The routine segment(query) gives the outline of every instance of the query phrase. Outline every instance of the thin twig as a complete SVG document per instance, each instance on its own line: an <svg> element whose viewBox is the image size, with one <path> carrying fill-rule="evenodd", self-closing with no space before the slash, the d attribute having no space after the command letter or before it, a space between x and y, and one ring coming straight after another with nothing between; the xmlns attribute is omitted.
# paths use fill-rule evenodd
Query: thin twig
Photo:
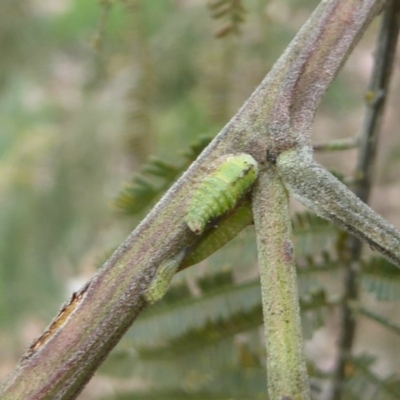
<svg viewBox="0 0 400 400"><path fill-rule="evenodd" d="M341 151L353 149L359 147L360 143L360 139L357 137L352 137L354 138L349 138L333 140L325 143L318 143L313 145L313 150L316 151L322 152Z"/></svg>
<svg viewBox="0 0 400 400"><path fill-rule="evenodd" d="M378 133L380 129L391 75L399 30L400 18L400 2L396 0L390 0L387 5L382 21L375 58L375 64L366 98L367 106L365 118L361 136L360 152L355 174L358 178L355 183L354 192L362 200L367 203L369 198L373 174L374 162L377 149ZM347 362L352 350L356 329L356 322L351 305L359 296L358 280L359 274L359 264L362 248L362 241L350 235L347 245L350 257L345 277L345 300L342 309L341 325L342 329L339 341L339 352L330 400L341 400L343 396Z"/></svg>
<svg viewBox="0 0 400 400"><path fill-rule="evenodd" d="M364 316L374 321L382 326L383 326L397 335L400 335L400 327L399 325L387 320L387 319L382 317L381 315L374 312L364 307L353 307L353 312Z"/></svg>
<svg viewBox="0 0 400 400"><path fill-rule="evenodd" d="M101 15L99 19L97 31L95 35L92 40L92 44L94 49L97 53L101 53L103 49L103 41L106 28L110 15L113 4L113 0L105 0L101 2L102 10Z"/></svg>

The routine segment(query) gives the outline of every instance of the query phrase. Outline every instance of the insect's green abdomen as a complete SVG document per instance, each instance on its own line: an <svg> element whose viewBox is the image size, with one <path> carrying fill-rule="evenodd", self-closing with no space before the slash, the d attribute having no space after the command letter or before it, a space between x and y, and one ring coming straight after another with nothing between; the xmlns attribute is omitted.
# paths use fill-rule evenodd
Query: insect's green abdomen
<svg viewBox="0 0 400 400"><path fill-rule="evenodd" d="M224 156L218 160L215 169L200 183L189 202L185 219L186 223L192 231L198 234L203 232L207 224L215 218L224 214L234 208L240 199L251 187L257 177L258 169L257 163L254 158L247 154L234 155Z"/></svg>

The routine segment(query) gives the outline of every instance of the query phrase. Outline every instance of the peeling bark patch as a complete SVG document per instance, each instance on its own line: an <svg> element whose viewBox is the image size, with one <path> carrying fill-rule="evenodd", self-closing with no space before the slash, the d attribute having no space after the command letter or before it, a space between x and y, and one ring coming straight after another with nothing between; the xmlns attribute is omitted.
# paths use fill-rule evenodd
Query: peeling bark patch
<svg viewBox="0 0 400 400"><path fill-rule="evenodd" d="M55 319L48 328L30 347L25 357L23 358L28 358L41 348L44 345L54 336L55 332L59 330L66 322L69 317L82 301L87 290L90 284L86 284L80 291L73 293L69 302L62 307L59 313Z"/></svg>

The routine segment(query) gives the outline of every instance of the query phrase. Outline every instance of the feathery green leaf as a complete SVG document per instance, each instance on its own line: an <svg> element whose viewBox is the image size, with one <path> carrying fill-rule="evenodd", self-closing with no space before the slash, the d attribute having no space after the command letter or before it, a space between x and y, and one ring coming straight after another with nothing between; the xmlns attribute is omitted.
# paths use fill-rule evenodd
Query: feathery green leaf
<svg viewBox="0 0 400 400"><path fill-rule="evenodd" d="M313 255L324 250L328 250L333 248L337 238L338 229L331 223L321 218L310 212L306 211L307 212L297 213L292 219L294 239L294 243L296 258L305 257L309 255Z"/></svg>
<svg viewBox="0 0 400 400"><path fill-rule="evenodd" d="M379 376L370 370L375 360L374 357L364 354L354 359L349 362L350 375L346 383L345 394L344 399L354 399L373 400L377 399L382 400L394 400L400 398L400 380L394 377L384 378L379 377Z"/></svg>
<svg viewBox="0 0 400 400"><path fill-rule="evenodd" d="M185 151L182 155L184 159L181 164L175 165L155 157L151 157L148 162L143 165L138 173L134 175L129 183L122 189L113 202L117 210L129 215L134 215L140 212L155 202L188 167L198 156L201 152L211 141L212 137L206 136L202 136Z"/></svg>
<svg viewBox="0 0 400 400"><path fill-rule="evenodd" d="M245 19L244 15L246 12L242 0L209 0L208 5L212 19L220 20L222 21L221 26L215 31L214 36L217 38L221 38L231 34L239 35L240 33L241 24L243 24Z"/></svg>
<svg viewBox="0 0 400 400"><path fill-rule="evenodd" d="M400 301L400 270L384 258L379 256L375 256L362 264L362 284L366 291L373 293L378 300L385 301Z"/></svg>

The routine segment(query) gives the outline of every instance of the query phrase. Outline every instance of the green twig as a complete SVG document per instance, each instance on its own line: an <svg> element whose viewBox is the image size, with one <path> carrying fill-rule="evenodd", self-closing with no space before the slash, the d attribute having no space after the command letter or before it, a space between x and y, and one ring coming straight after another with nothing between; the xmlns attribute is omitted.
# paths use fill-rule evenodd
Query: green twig
<svg viewBox="0 0 400 400"><path fill-rule="evenodd" d="M355 174L356 178L354 189L355 194L364 202L368 202L373 175L374 162L377 150L378 135L381 125L392 70L400 24L400 2L396 0L390 0L387 5L382 21L375 57L375 64L366 98L367 108L362 131L359 156ZM360 267L359 262L362 250L362 242L354 237L349 237L346 247L350 258L345 276L345 291L344 295L345 301L342 306L341 329L339 341L339 353L334 376L331 400L342 400L345 383L348 357L351 353L356 333L356 320L351 306L359 297L359 273Z"/></svg>
<svg viewBox="0 0 400 400"><path fill-rule="evenodd" d="M331 151L340 151L353 149L359 147L360 143L360 141L358 137L353 137L355 138L349 138L333 140L326 143L318 143L313 145L313 150L316 151L322 152Z"/></svg>
<svg viewBox="0 0 400 400"><path fill-rule="evenodd" d="M260 172L259 180L254 190L253 206L261 282L262 298L267 356L267 376L268 394L270 399L305 400L310 398L308 378L304 356L301 329L300 315L291 227L288 194L274 166L270 165L266 170Z"/></svg>
<svg viewBox="0 0 400 400"><path fill-rule="evenodd" d="M310 152L304 148L300 150L288 150L280 154L277 160L277 165L279 173L287 187L299 201L314 211L321 217L331 221L364 241L387 257L391 261L400 267L400 232L392 225L368 206L327 170L312 159Z"/></svg>

